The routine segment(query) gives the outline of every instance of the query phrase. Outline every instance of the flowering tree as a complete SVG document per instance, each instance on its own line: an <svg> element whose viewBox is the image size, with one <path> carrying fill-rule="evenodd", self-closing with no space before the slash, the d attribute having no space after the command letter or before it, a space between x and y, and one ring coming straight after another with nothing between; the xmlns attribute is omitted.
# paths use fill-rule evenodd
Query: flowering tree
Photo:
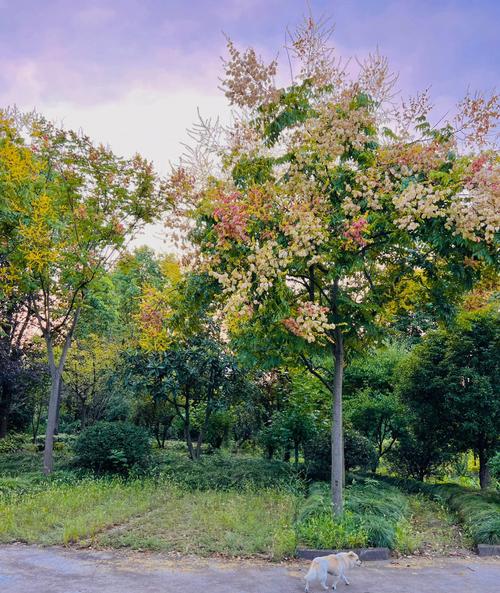
<svg viewBox="0 0 500 593"><path fill-rule="evenodd" d="M2 189L2 207L0 211L0 228L9 230L0 242L0 293L8 294L14 291L27 297L27 309L36 321L45 341L52 381L44 456L44 469L48 474L53 468L53 437L58 414L61 379L68 351L88 288L105 271L133 233L145 222L151 221L165 209L166 203L157 179L150 164L137 155L131 159L118 158L107 147L94 145L89 138L81 134L60 129L39 117L11 117L0 111L0 182Z"/></svg>
<svg viewBox="0 0 500 593"><path fill-rule="evenodd" d="M367 339L387 317L386 305L397 299L411 280L420 286L414 295L447 306L480 275L481 268L494 262L494 243L499 224L498 155L486 143L499 111L497 97L467 96L458 108L456 118L433 127L427 92L396 107L393 88L396 78L390 74L386 60L376 54L359 64L359 73L349 77L328 43L329 30L309 19L297 30L288 49L290 67L297 72L288 88L275 87L276 62L265 66L252 49L241 54L230 41L223 88L236 113L233 125L216 133L208 121L198 129L199 145L172 176L169 191L192 220L190 237L198 248L198 262L220 285L226 327L232 337L269 355L273 347L295 354L332 394L332 496L335 513L342 513L343 438L342 433L342 385L346 353L354 342ZM331 353L334 372L315 364L314 352ZM202 155L218 153L221 158L208 176Z"/></svg>

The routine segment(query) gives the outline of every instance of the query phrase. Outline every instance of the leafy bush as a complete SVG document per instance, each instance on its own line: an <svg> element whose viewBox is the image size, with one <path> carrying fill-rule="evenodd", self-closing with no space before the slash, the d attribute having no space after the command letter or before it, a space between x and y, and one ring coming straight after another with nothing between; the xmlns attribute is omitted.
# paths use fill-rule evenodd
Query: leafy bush
<svg viewBox="0 0 500 593"><path fill-rule="evenodd" d="M330 434L326 431L316 431L304 444L304 456L306 471L308 478L314 481L319 480L329 480L331 464L331 447Z"/></svg>
<svg viewBox="0 0 500 593"><path fill-rule="evenodd" d="M344 458L346 472L353 469L359 469L364 470L375 469L377 465L378 459L376 451L372 441L365 436L354 430L346 430L344 437Z"/></svg>
<svg viewBox="0 0 500 593"><path fill-rule="evenodd" d="M379 478L411 493L419 492L443 504L456 513L459 519L476 544L500 544L500 494L492 492L483 492L463 487L457 484L448 484L426 483L408 479L403 479L385 476Z"/></svg>
<svg viewBox="0 0 500 593"><path fill-rule="evenodd" d="M98 472L129 473L132 468L142 468L148 464L151 446L148 435L143 429L132 424L124 422L99 422L83 430L73 446L77 458L75 463L81 467L90 469Z"/></svg>
<svg viewBox="0 0 500 593"><path fill-rule="evenodd" d="M297 492L302 489L302 483L291 465L285 462L274 460L267 460L249 457L237 457L216 453L202 457L194 462L187 457L184 446L178 451L174 450L169 442L169 449L157 452L158 473L173 482L191 490L226 490L253 488L278 488L293 492Z"/></svg>
<svg viewBox="0 0 500 593"><path fill-rule="evenodd" d="M329 431L316 431L304 444L304 453L307 476L312 480L329 480L330 476L331 460L331 439ZM344 434L344 454L346 471L353 469L369 470L377 466L377 455L374 446L370 440L356 431L350 430L346 430Z"/></svg>
<svg viewBox="0 0 500 593"><path fill-rule="evenodd" d="M16 433L7 435L4 439L0 439L0 454L16 453L22 450L26 444L26 436L22 434Z"/></svg>
<svg viewBox="0 0 500 593"><path fill-rule="evenodd" d="M500 451L499 451L489 460L488 464L491 474L492 477L497 480L500 481Z"/></svg>
<svg viewBox="0 0 500 593"><path fill-rule="evenodd" d="M271 460L276 453L281 449L283 444L286 440L281 426L276 424L272 424L263 428L259 433L257 439L258 444L262 448L267 459Z"/></svg>
<svg viewBox="0 0 500 593"><path fill-rule="evenodd" d="M448 442L436 435L436 431L420 429L424 434L414 434L415 426L410 430L402 431L396 444L388 453L386 458L389 468L397 474L423 481L426 477L437 474L444 464L452 461L454 457L449 448ZM421 420L413 418L412 421L416 426Z"/></svg>
<svg viewBox="0 0 500 593"><path fill-rule="evenodd" d="M215 410L210 416L210 417L205 435L205 441L214 449L220 449L222 445L228 441L229 435L233 420L230 412L226 410Z"/></svg>

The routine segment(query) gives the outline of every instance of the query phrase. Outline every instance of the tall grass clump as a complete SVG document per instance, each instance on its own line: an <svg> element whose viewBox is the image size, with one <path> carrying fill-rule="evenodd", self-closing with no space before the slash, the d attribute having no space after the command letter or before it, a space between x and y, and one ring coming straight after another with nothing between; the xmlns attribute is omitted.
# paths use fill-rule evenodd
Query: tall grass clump
<svg viewBox="0 0 500 593"><path fill-rule="evenodd" d="M384 476L380 478L386 482L392 484L409 493L420 493L444 505L456 514L475 544L500 544L500 494L493 492L483 492L455 484L423 483L415 480Z"/></svg>
<svg viewBox="0 0 500 593"><path fill-rule="evenodd" d="M353 484L346 489L346 497L345 512L340 520L332 514L329 489L327 484L317 483L312 486L308 497L300 510L297 522L298 539L301 543L312 547L337 549L370 546L397 548L399 540L408 528L409 504L406 496L390 485L382 484L372 480L364 479Z"/></svg>

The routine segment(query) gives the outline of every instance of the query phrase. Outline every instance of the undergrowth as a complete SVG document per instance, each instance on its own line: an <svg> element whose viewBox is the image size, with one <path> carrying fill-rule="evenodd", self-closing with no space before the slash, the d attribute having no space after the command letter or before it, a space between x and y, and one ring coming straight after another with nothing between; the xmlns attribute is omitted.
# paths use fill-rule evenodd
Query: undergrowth
<svg viewBox="0 0 500 593"><path fill-rule="evenodd" d="M454 512L475 544L500 544L500 494L493 492L483 492L471 489L455 484L424 483L414 480L383 476L381 480L409 493L421 493L434 500L444 505Z"/></svg>
<svg viewBox="0 0 500 593"><path fill-rule="evenodd" d="M329 488L327 484L317 483L312 486L309 495L299 511L297 522L297 532L300 543L311 547L336 549L369 546L396 548L406 550L412 547L409 519L410 511L407 497L394 487L368 479L357 480L345 490L345 510L341 519L336 519L332 513Z"/></svg>

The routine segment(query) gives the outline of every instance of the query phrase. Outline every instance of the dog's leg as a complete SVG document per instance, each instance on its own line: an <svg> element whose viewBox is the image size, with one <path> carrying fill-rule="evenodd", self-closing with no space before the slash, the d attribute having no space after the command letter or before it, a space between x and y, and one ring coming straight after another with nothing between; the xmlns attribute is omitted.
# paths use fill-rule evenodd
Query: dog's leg
<svg viewBox="0 0 500 593"><path fill-rule="evenodd" d="M337 585L340 579L340 576L338 576L334 581L332 585L332 589L335 590L336 590Z"/></svg>
<svg viewBox="0 0 500 593"><path fill-rule="evenodd" d="M305 593L309 593L309 582L310 581L306 580L305 589Z"/></svg>
<svg viewBox="0 0 500 593"><path fill-rule="evenodd" d="M327 582L328 574L326 567L322 572L320 576L320 582L324 590L328 590Z"/></svg>
<svg viewBox="0 0 500 593"><path fill-rule="evenodd" d="M345 574L341 573L343 574L341 576L344 581L346 585L350 585L350 583L345 575Z"/></svg>

